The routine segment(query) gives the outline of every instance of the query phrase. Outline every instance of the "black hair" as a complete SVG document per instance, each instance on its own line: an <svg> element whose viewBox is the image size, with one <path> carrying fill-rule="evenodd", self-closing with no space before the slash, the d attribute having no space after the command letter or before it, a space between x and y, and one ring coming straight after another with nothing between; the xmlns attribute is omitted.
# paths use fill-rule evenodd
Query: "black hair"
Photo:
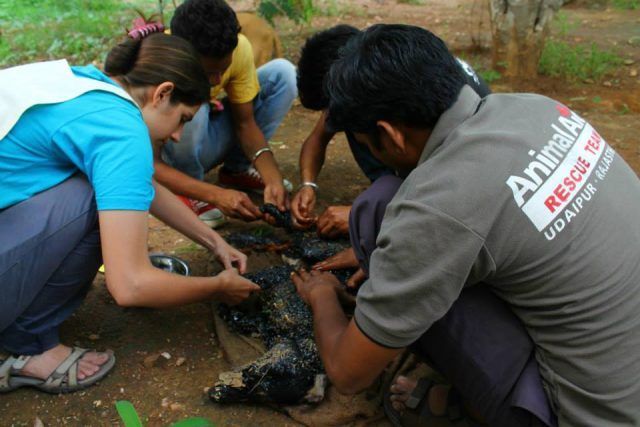
<svg viewBox="0 0 640 427"><path fill-rule="evenodd" d="M415 26L378 24L351 38L341 53L341 57L331 67L325 86L329 100L328 126L333 131L343 130L368 134L374 138L378 135L376 121L384 120L422 129L432 129L442 113L452 106L466 81L459 65L442 40L429 31Z"/></svg>
<svg viewBox="0 0 640 427"><path fill-rule="evenodd" d="M322 110L328 107L329 101L324 89L324 81L332 64L339 56L340 51L352 37L359 34L361 30L348 25L338 25L320 32L307 39L301 50L300 58L298 62L297 85L301 103L306 108L314 110Z"/></svg>
<svg viewBox="0 0 640 427"><path fill-rule="evenodd" d="M209 81L196 51L185 39L160 33L156 33L137 40L129 38L115 47L108 54L105 62L104 71L111 76L117 76L130 88L158 85L167 81L174 83L174 87L170 100L174 103L180 102L189 105L199 105L209 99L210 87Z"/></svg>
<svg viewBox="0 0 640 427"><path fill-rule="evenodd" d="M231 7L223 0L187 0L176 8L175 12L170 25L172 34L183 38L192 43L198 53L202 56L218 59L222 58L233 52L238 43L238 34L241 29L235 13Z"/></svg>

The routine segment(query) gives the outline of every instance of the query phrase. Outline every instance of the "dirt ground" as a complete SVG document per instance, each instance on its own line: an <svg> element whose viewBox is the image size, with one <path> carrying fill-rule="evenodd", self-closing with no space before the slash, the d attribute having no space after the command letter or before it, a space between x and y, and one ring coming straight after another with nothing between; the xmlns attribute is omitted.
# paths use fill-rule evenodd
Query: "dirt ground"
<svg viewBox="0 0 640 427"><path fill-rule="evenodd" d="M115 350L118 360L116 369L99 386L71 395L51 396L24 389L0 397L0 425L32 426L37 416L46 425L122 425L113 405L118 400L130 400L147 426L162 426L191 416L201 416L210 419L218 426L255 425L298 425L277 409L260 406L237 405L217 406L207 400L204 390L213 384L219 372L229 369L213 333L210 304L205 303L167 310L126 309L116 306L105 288L103 276L98 275L86 303L62 328L62 338L65 343ZM640 12L588 7L578 0L564 9L570 19L580 23L567 34L567 40L577 42L596 42L600 47L615 51L628 61L600 83L568 82L562 79L543 77L534 80L493 82L492 89L496 92L536 92L561 100L587 118L636 171L640 173L640 77ZM359 0L354 2L327 2L335 8L315 18L310 25L299 27L281 20L279 28L288 57L296 62L302 41L315 31L342 22L361 27L381 22L400 22L424 26L439 34L457 54L467 59L475 66L488 67L488 25L471 0L448 0L426 1L424 5L414 5L387 0L367 1ZM320 208L332 204L348 204L368 185L352 158L343 137L337 137L330 146L326 163L318 182L320 189ZM300 146L318 116L296 104L273 139L275 153L285 175L298 184L297 162ZM189 262L195 275L213 274L220 268L205 251L151 217L149 250L176 254ZM265 260L252 255L249 267L254 270L264 266ZM233 222L220 230L222 234L244 226ZM149 363L149 357L167 352L169 360L161 356L155 364Z"/></svg>

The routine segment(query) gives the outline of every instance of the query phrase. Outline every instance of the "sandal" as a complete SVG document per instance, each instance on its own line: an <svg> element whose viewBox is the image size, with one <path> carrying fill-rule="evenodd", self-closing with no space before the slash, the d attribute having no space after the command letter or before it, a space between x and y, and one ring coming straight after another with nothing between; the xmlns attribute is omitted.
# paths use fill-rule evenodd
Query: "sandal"
<svg viewBox="0 0 640 427"><path fill-rule="evenodd" d="M433 380L426 378L421 378L405 403L406 409L401 412L394 409L390 398L392 394L389 388L385 393L383 401L384 413L390 421L395 427L422 426L463 426L467 424L463 414L461 401L457 392L453 389L449 390L446 414L441 416L437 416L431 413L427 399L430 389L436 384Z"/></svg>
<svg viewBox="0 0 640 427"><path fill-rule="evenodd" d="M115 357L112 352L107 352L109 356L108 360L104 363L96 373L82 380L78 380L77 376L78 362L84 354L91 350L73 347L70 354L51 374L48 378L44 380L19 374L31 357L27 356L10 357L0 363L0 393L4 393L12 391L22 387L33 387L41 391L53 394L69 393L86 388L94 384L108 374L114 366L115 362Z"/></svg>

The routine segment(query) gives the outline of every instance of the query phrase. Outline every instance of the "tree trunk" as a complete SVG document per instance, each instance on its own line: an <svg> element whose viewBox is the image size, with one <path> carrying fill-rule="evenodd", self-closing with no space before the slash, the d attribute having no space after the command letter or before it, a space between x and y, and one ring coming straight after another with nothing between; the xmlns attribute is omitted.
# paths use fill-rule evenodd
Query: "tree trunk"
<svg viewBox="0 0 640 427"><path fill-rule="evenodd" d="M563 0L489 0L493 43L492 52L493 67L507 77L536 77L539 60L549 28L549 24L554 14L563 4Z"/></svg>

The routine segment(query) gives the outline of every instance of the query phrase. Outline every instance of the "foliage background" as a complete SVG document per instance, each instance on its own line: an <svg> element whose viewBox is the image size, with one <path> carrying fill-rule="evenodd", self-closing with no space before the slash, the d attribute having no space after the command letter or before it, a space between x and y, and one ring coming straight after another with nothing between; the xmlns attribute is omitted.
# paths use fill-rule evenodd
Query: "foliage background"
<svg viewBox="0 0 640 427"><path fill-rule="evenodd" d="M67 58L71 64L78 65L102 62L111 46L126 34L126 30L139 11L148 17L162 9L165 21L169 21L175 5L182 0L0 0L0 68L40 60ZM548 41L540 62L539 70L542 74L578 80L599 80L621 64L620 58L613 52L604 51L593 45L579 45L565 42L567 34L580 25L562 10L554 21L555 33ZM256 11L273 24L281 22L274 20L279 16L286 16L291 24L301 27L315 16L335 16L357 14L359 8L353 3L336 0L256 0L252 2ZM500 73L471 60L477 71L490 83L501 78ZM608 6L618 9L637 9L640 5L640 0L609 0ZM428 6L428 0L397 0L401 2Z"/></svg>
<svg viewBox="0 0 640 427"><path fill-rule="evenodd" d="M143 12L147 17L160 11L160 2L156 0L0 0L0 67L4 67L32 61L62 58L67 58L71 64L83 64L103 61L109 49L119 37L124 37L131 22L136 16L136 10ZM312 0L264 0L257 3L257 11L272 23L276 16L285 15L297 23L308 22L313 15L314 11ZM164 22L168 22L173 11L173 2L164 0Z"/></svg>

